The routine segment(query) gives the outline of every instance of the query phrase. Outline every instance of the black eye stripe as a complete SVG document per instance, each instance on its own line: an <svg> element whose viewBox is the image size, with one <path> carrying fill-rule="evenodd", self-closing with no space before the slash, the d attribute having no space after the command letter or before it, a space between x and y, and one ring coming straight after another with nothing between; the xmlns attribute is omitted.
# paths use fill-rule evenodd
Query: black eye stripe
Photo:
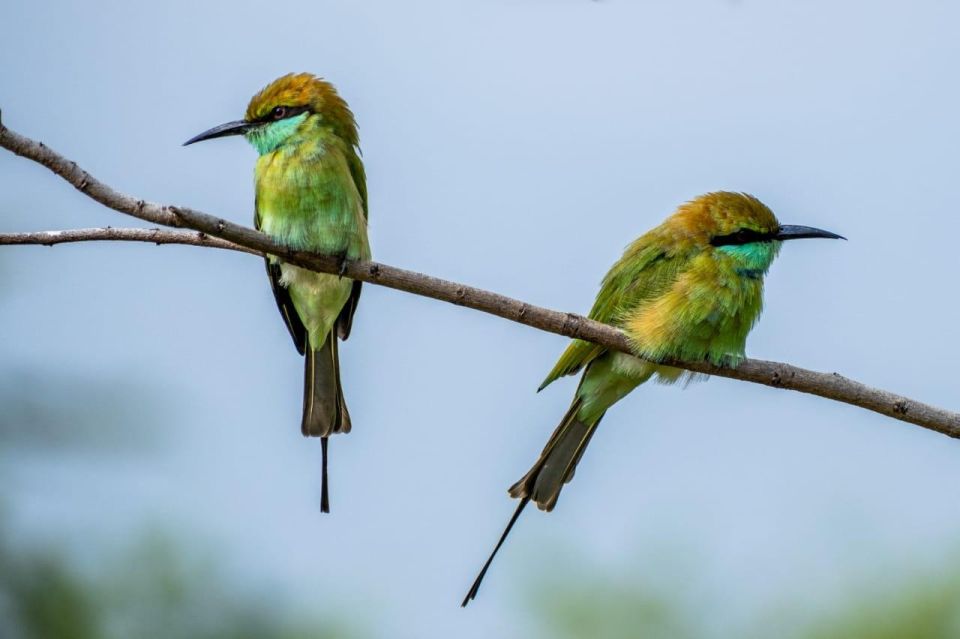
<svg viewBox="0 0 960 639"><path fill-rule="evenodd" d="M710 244L714 246L739 245L755 242L772 241L776 236L776 232L769 232L765 233L746 228L741 228L734 232L726 235L719 236L715 236L710 240Z"/></svg>
<svg viewBox="0 0 960 639"><path fill-rule="evenodd" d="M310 107L306 105L299 106L279 106L272 109L265 115L255 121L261 123L271 122L290 118L298 115L302 113L310 111ZM277 115L278 109L283 109L282 114L279 118Z"/></svg>

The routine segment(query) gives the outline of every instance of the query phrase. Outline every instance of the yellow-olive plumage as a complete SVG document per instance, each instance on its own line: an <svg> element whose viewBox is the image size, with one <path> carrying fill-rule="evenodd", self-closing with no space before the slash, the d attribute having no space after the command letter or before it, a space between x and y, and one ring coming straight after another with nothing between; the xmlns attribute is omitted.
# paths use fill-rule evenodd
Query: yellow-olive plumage
<svg viewBox="0 0 960 639"><path fill-rule="evenodd" d="M350 109L331 84L309 74L290 74L277 79L252 98L243 120L222 125L193 138L186 143L242 133L259 153L255 174L256 202L255 226L281 243L296 249L335 255L345 260L369 259L365 174L359 153L357 128ZM322 437L323 461L321 511L329 512L327 480L327 439L331 434L349 432L352 426L340 383L338 341L348 339L362 284L339 276L308 271L271 256L266 259L266 267L276 301L298 352L305 355L304 398L301 428L304 435Z"/></svg>
<svg viewBox="0 0 960 639"><path fill-rule="evenodd" d="M656 363L666 358L690 361L708 361L721 366L736 366L744 357L746 338L762 310L763 278L784 240L812 237L840 238L832 233L807 227L781 225L769 208L748 194L719 192L703 195L679 207L668 219L633 242L605 277L589 318L619 327L627 333L635 355L609 351L604 347L580 340L573 340L540 386L540 390L561 377L583 371L573 401L532 468L508 490L511 496L522 500L462 604L473 599L492 560L527 503L533 501L541 510L552 511L564 485L572 479L575 469L606 410L635 388L653 377L670 384L689 375L685 370Z"/></svg>

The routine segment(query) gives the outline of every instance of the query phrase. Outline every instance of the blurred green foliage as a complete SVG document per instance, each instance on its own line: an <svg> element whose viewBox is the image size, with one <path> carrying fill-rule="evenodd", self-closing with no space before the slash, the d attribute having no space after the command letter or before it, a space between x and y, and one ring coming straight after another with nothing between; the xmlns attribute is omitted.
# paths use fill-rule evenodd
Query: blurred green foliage
<svg viewBox="0 0 960 639"><path fill-rule="evenodd" d="M890 582L881 586L875 585L863 588L856 596L844 602L824 618L811 623L802 639L847 639L858 638L881 639L955 639L960 637L960 571L954 570L945 575L922 578L906 578L894 576Z"/></svg>
<svg viewBox="0 0 960 639"><path fill-rule="evenodd" d="M680 581L652 590L638 581L621 577L582 574L560 586L544 583L530 589L533 614L543 628L542 637L553 639L746 639L960 639L960 569L949 568L926 574L891 574L884 580L854 579L850 588L824 611L814 613L786 605L775 611L756 611L747 627L733 629L717 626L703 611L718 609L716 600L704 601L693 597ZM953 561L947 566L960 566Z"/></svg>
<svg viewBox="0 0 960 639"><path fill-rule="evenodd" d="M95 600L80 581L67 567L60 557L52 554L21 555L14 552L6 540L0 540L0 626L4 636L26 639L40 638L83 639L98 637L98 623Z"/></svg>
<svg viewBox="0 0 960 639"><path fill-rule="evenodd" d="M9 539L0 537L0 635L6 639L289 639L359 638L366 635L340 620L306 620L293 618L271 599L257 594L245 594L227 586L228 580L202 561L191 560L173 544L160 538L150 538L127 556L115 557L95 575L84 574L55 550L17 547Z"/></svg>
<svg viewBox="0 0 960 639"><path fill-rule="evenodd" d="M544 589L536 599L536 615L544 629L543 637L566 638L618 639L629 637L642 637L646 639L693 639L699 636L695 626L686 616L687 609L677 600L651 592L636 584L615 584L594 578L581 580L576 588Z"/></svg>
<svg viewBox="0 0 960 639"><path fill-rule="evenodd" d="M271 599L232 588L210 563L189 556L165 538L151 537L131 552L115 557L95 575L84 574L54 550L16 547L9 539L0 538L0 635L6 639L286 639L358 638L372 635L357 628L356 622L345 619L306 620L293 618ZM541 636L553 639L704 639L708 638L859 639L955 639L960 636L960 579L955 570L936 575L899 577L882 584L862 585L813 618L797 616L803 611L786 609L762 617L750 627L733 630L713 626L694 596L668 586L653 590L627 578L609 579L601 575L583 575L560 586L546 582L529 589L525 601Z"/></svg>

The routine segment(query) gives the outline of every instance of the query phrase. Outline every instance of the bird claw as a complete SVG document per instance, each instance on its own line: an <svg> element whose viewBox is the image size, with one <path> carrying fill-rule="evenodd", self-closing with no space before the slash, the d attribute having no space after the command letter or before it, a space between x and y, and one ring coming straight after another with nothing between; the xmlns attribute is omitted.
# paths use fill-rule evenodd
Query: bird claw
<svg viewBox="0 0 960 639"><path fill-rule="evenodd" d="M341 280L346 272L348 264L348 259L345 253L337 256L338 262L338 276Z"/></svg>
<svg viewBox="0 0 960 639"><path fill-rule="evenodd" d="M728 353L718 358L715 363L719 368L728 369L736 369L745 358L744 356L736 354Z"/></svg>

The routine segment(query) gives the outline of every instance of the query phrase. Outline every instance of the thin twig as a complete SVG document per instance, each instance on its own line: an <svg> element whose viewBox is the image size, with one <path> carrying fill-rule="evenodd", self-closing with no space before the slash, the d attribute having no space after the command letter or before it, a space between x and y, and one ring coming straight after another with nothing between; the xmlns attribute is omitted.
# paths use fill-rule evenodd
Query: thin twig
<svg viewBox="0 0 960 639"><path fill-rule="evenodd" d="M263 256L262 252L252 249L218 238L210 236L200 231L174 231L157 229L105 227L18 233L0 234L0 245L37 245L52 246L57 244L96 241L124 241L150 243L158 245L167 244L177 244L207 247L246 252L255 255Z"/></svg>
<svg viewBox="0 0 960 639"><path fill-rule="evenodd" d="M67 234L71 241L115 239L212 246L251 253L276 255L289 262L317 272L336 273L340 266L337 258L290 250L262 233L189 208L152 203L119 193L46 146L9 130L0 121L0 146L45 166L91 198L112 209L159 225L190 228L226 241L213 244L214 240L197 234L172 231L125 229L100 229L0 235L0 244L58 244L52 233ZM374 262L352 262L346 265L345 275L351 278L471 308L549 332L597 343L614 350L629 352L629 344L625 335L616 328L573 314L546 309L477 288ZM693 371L807 393L857 406L956 438L960 436L960 414L868 386L833 373L820 373L782 363L747 359L735 369L720 368L707 364L668 360L663 363Z"/></svg>

